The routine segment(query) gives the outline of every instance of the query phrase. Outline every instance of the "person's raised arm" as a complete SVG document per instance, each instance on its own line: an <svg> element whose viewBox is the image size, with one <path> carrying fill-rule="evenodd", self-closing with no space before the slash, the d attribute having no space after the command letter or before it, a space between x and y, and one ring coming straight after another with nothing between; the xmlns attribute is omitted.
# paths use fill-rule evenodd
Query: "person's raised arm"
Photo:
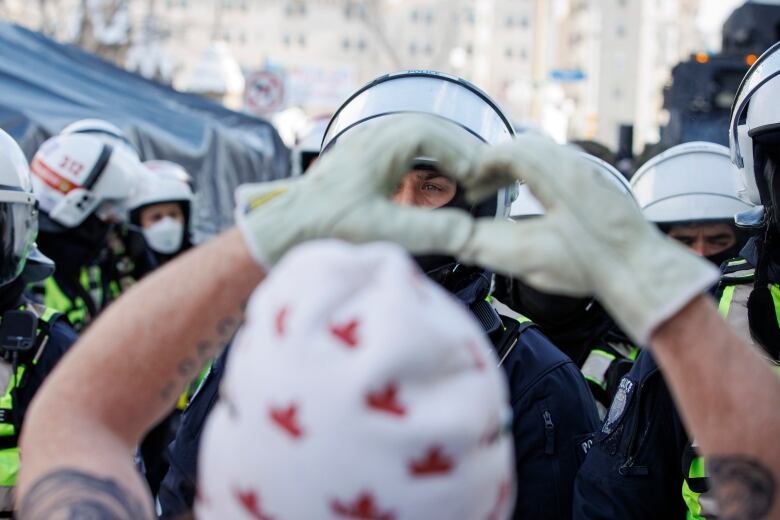
<svg viewBox="0 0 780 520"><path fill-rule="evenodd" d="M706 464L715 488L719 509L719 517L760 519L780 517L780 505L777 500L777 484L780 477L780 449L776 446L780 435L780 413L777 408L780 397L780 379L756 350L745 345L723 320L708 297L700 296L655 330L650 340L652 351L679 406L687 429L692 432L702 452L707 455Z"/></svg>
<svg viewBox="0 0 780 520"><path fill-rule="evenodd" d="M594 295L628 335L639 345L650 346L671 389L686 426L707 461L723 518L780 518L776 486L780 478L780 449L776 448L780 432L780 413L776 409L780 394L780 381L767 362L732 333L704 292L719 279L716 269L661 233L643 218L637 207L593 171L592 167L572 152L545 139L529 135L487 151L465 186L472 197L486 194L511 181L524 179L545 208L545 216L520 223L479 221L473 238L460 258L520 278L546 292L577 296Z"/></svg>
<svg viewBox="0 0 780 520"><path fill-rule="evenodd" d="M459 179L472 167L476 144L458 128L429 116L388 116L385 123L345 138L304 177L239 188L237 227L163 266L115 302L89 329L44 384L29 411L21 438L22 466L18 489L19 519L70 518L82 511L93 511L96 518L152 518L150 496L133 464L132 450L145 431L170 408L182 387L193 377L204 361L226 342L240 324L242 306L269 268L291 247L306 240L335 236L357 243L381 239L395 241L413 252L457 252L471 235L474 220L459 210L429 210L396 206L388 199L417 156L437 158L442 169Z"/></svg>

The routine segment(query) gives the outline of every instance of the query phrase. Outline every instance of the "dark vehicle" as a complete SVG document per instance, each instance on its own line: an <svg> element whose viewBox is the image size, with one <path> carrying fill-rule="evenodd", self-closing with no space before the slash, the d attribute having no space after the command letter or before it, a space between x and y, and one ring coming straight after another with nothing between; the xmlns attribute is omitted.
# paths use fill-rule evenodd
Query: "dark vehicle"
<svg viewBox="0 0 780 520"><path fill-rule="evenodd" d="M737 89L744 75L760 54L780 39L780 5L754 2L747 2L732 13L723 25L723 43L721 52L713 55L700 53L674 67L670 86L664 91L664 107L669 113L669 124L662 129L661 140L658 147L662 150L681 143L700 140L728 145L727 130L731 105Z"/></svg>

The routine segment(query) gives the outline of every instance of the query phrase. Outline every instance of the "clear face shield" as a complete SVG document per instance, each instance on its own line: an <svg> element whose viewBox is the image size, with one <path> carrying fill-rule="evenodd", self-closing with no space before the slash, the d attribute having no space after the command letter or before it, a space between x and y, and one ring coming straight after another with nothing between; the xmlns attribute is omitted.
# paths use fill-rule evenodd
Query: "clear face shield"
<svg viewBox="0 0 780 520"><path fill-rule="evenodd" d="M512 125L496 104L483 92L464 80L441 73L425 71L410 71L383 76L354 93L342 106L330 121L322 140L321 153L325 153L340 137L353 128L380 121L385 116L403 113L423 113L438 116L457 125L476 139L487 144L495 144L513 139L514 133ZM420 195L419 199L437 199L429 204L414 204L432 207L451 206L458 198L458 193L450 193L448 197L434 194L441 188L448 190L447 186L437 186L435 162L425 158L421 158L404 181L429 191L429 195ZM476 216L497 216L502 218L507 217L516 189L512 188L499 191L496 200L475 206L471 212Z"/></svg>
<svg viewBox="0 0 780 520"><path fill-rule="evenodd" d="M0 196L0 286L4 286L16 279L23 272L28 257L34 246L34 242L37 234L37 212L35 200L32 194L21 191L4 191Z"/></svg>

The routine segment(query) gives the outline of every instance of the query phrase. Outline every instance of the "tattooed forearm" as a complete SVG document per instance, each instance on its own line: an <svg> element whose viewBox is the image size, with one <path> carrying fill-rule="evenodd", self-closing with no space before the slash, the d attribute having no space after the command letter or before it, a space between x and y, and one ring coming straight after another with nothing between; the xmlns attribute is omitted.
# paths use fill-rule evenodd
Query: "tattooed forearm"
<svg viewBox="0 0 780 520"><path fill-rule="evenodd" d="M719 508L718 518L722 520L733 520L744 519L759 520L765 518L773 508L776 492L776 482L771 472L759 461L751 457L741 455L712 457L706 461L712 481Z"/></svg>
<svg viewBox="0 0 780 520"><path fill-rule="evenodd" d="M191 356L187 356L177 364L177 379L166 382L161 388L160 397L166 402L170 401L176 392L190 383L207 360L228 342L243 322L243 312L245 307L242 303L241 312L221 318L216 324L213 338L205 339L198 342Z"/></svg>
<svg viewBox="0 0 780 520"><path fill-rule="evenodd" d="M26 494L18 509L17 517L21 520L75 520L80 519L103 520L138 520L151 519L150 511L139 498L111 479L103 479L78 470L65 469L50 473L38 480Z"/></svg>

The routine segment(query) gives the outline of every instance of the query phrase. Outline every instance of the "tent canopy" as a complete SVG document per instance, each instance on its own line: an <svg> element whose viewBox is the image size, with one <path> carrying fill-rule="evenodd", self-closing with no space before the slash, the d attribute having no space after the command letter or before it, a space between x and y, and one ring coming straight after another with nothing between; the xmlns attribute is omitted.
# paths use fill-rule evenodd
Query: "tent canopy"
<svg viewBox="0 0 780 520"><path fill-rule="evenodd" d="M123 70L75 47L62 45L40 34L12 24L0 23L0 122L0 126L18 140L29 159L44 140L75 120L86 118L102 118L119 126L138 149L143 160L164 159L179 163L192 175L197 192L195 222L197 231L202 234L213 234L232 223L233 191L238 184L278 179L289 175L289 153L273 126L264 120L229 110L203 97L182 93Z"/></svg>

